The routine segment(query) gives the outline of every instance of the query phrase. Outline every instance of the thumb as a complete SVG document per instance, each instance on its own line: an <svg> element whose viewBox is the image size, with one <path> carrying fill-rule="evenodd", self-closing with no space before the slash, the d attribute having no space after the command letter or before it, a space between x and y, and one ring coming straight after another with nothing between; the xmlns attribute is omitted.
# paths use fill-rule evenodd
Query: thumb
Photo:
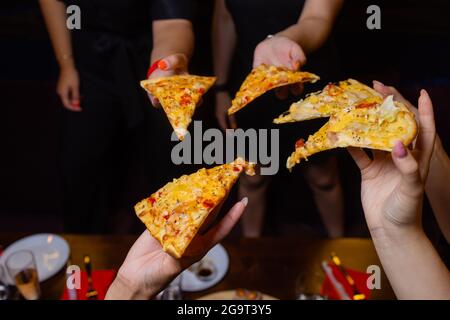
<svg viewBox="0 0 450 320"><path fill-rule="evenodd" d="M183 70L187 69L188 59L186 55L185 54L177 53L178 54L173 54L166 57L158 62L158 67L159 69L164 71L173 70L183 69Z"/></svg>
<svg viewBox="0 0 450 320"><path fill-rule="evenodd" d="M401 175L402 182L400 186L400 191L404 194L413 197L418 197L422 192L422 184L420 176L419 168L419 164L413 156L411 152L405 147L401 141L398 141L394 146L392 153L392 158L396 168L400 171Z"/></svg>
<svg viewBox="0 0 450 320"><path fill-rule="evenodd" d="M292 67L295 69L293 70L297 70L306 63L306 56L302 49L299 45L293 45L290 51L290 56L292 63Z"/></svg>
<svg viewBox="0 0 450 320"><path fill-rule="evenodd" d="M73 85L71 88L71 101L72 105L76 107L80 107L80 96L79 89L78 85Z"/></svg>

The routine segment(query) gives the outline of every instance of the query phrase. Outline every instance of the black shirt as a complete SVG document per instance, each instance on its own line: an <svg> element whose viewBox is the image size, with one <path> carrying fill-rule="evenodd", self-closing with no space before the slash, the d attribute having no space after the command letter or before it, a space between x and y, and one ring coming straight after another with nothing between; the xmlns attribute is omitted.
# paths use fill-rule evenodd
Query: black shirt
<svg viewBox="0 0 450 320"><path fill-rule="evenodd" d="M147 69L149 65L152 42L152 24L153 20L174 19L192 19L195 0L64 0L66 6L75 5L80 6L81 16L81 29L71 31L74 60L81 78L81 95L89 85L91 95L112 95L117 97L116 101L121 101L128 125L132 127L139 123L143 120L143 110L149 107L149 102L143 89L139 87L139 82L145 78Z"/></svg>
<svg viewBox="0 0 450 320"><path fill-rule="evenodd" d="M258 43L264 40L268 35L277 33L297 22L304 4L304 0L226 0L227 8L232 16L238 37L237 40L236 61L241 66L247 70L252 67L253 55L254 50Z"/></svg>
<svg viewBox="0 0 450 320"><path fill-rule="evenodd" d="M72 5L78 5L81 10L82 28L121 34L136 34L149 33L151 30L151 24L153 20L166 19L192 19L195 1L191 0L64 0L67 6Z"/></svg>
<svg viewBox="0 0 450 320"><path fill-rule="evenodd" d="M237 37L237 43L233 62L230 71L230 77L229 81L232 95L238 88L252 68L254 48L269 35L277 33L297 23L303 9L305 1L301 0L226 0L227 8L231 15L235 25ZM298 100L298 96L287 101L276 100L273 95L269 93L255 100L252 105L237 114L239 126L244 127L271 127L273 119L281 113L280 105L286 108L292 102ZM320 89L328 82L337 80L337 55L330 39L322 48L307 56L307 64L301 69L318 74L322 79L316 83L305 85L305 92L316 91ZM255 109L259 110L255 118Z"/></svg>

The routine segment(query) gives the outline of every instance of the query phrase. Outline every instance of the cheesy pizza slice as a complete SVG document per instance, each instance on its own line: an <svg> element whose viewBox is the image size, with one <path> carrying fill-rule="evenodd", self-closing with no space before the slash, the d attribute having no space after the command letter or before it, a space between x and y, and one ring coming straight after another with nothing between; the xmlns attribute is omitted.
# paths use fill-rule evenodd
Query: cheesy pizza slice
<svg viewBox="0 0 450 320"><path fill-rule="evenodd" d="M295 122L331 116L333 114L349 106L355 105L360 103L373 104L381 103L383 99L381 95L373 89L353 79L349 79L336 84L330 83L321 91L309 95L304 99L292 104L288 110L273 121L274 123L279 124L291 122Z"/></svg>
<svg viewBox="0 0 450 320"><path fill-rule="evenodd" d="M216 77L208 77L192 75L174 75L176 76L165 77L146 80L141 81L141 85L145 90L158 99L179 139L182 141L187 132L187 129L191 121L196 108L202 96L215 83Z"/></svg>
<svg viewBox="0 0 450 320"><path fill-rule="evenodd" d="M284 67L270 66L263 64L255 68L254 68L244 81L232 102L232 106L228 110L229 115L233 114L244 107L252 101L266 92L274 88L300 82L316 82L320 78L316 75L308 72L294 71Z"/></svg>
<svg viewBox="0 0 450 320"><path fill-rule="evenodd" d="M415 139L417 132L417 126L414 115L404 104L394 101L392 96L388 96L383 102L376 104L368 104L363 102L355 106L346 108L332 115L327 123L317 132L309 137L306 143L302 140L297 141L295 150L288 159L286 166L290 170L303 159L307 160L309 156L319 152L334 148L351 146L391 151L396 141L402 141L404 145L408 145Z"/></svg>
<svg viewBox="0 0 450 320"><path fill-rule="evenodd" d="M170 182L149 197L136 204L135 209L136 214L146 226L154 238L160 242L164 251L176 258L182 257L191 242L201 227L209 224L213 218L214 214L221 205L242 172L252 175L254 174L254 164L249 163L238 157L234 162L209 169L203 168L190 175L184 175Z"/></svg>

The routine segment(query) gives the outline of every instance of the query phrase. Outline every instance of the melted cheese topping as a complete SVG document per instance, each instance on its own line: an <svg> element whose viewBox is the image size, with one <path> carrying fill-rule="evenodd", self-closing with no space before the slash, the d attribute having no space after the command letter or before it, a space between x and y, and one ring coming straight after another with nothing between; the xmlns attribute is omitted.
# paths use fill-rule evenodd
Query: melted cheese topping
<svg viewBox="0 0 450 320"><path fill-rule="evenodd" d="M393 97L389 96L383 101L379 103L374 103L366 101L355 106L346 108L332 115L327 123L316 133L308 138L305 144L298 144L293 154L288 158L287 165L289 170L303 159L307 159L310 155L333 148L353 146L358 147L363 147L382 150L391 151L396 141L400 140L406 145L410 145L417 133L417 125L413 113L404 105L398 102L393 101Z"/></svg>
<svg viewBox="0 0 450 320"><path fill-rule="evenodd" d="M210 169L201 169L192 175L185 175L167 184L148 198L141 201L134 207L138 216L146 225L153 236L159 240L165 250L177 258L181 257L196 234L211 212L225 199L233 185L241 173L245 170L247 174L253 174L254 164L250 164L239 158L232 163L223 165Z"/></svg>
<svg viewBox="0 0 450 320"><path fill-rule="evenodd" d="M186 133L197 105L204 93L212 86L216 79L215 77L205 77L190 75L179 75L175 76L146 80L141 82L142 87L159 100L172 126L181 141Z"/></svg>
<svg viewBox="0 0 450 320"><path fill-rule="evenodd" d="M361 104L381 103L382 99L381 95L371 88L353 79L339 82L339 85L331 84L327 85L323 90L309 95L303 100L301 100L291 105L288 111L284 113L273 121L278 124L301 121L324 117L328 117L348 107L352 107Z"/></svg>
<svg viewBox="0 0 450 320"><path fill-rule="evenodd" d="M251 72L244 81L232 102L232 105L228 111L229 116L241 109L255 99L271 89L282 86L299 82L316 82L319 78L318 76L307 72L293 71L283 67L269 66L263 64L251 71Z"/></svg>

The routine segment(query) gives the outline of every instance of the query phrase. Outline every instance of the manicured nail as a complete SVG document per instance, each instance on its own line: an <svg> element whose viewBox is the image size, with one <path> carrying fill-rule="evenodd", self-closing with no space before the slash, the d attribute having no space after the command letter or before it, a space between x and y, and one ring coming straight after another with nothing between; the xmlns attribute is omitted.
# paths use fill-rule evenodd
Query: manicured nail
<svg viewBox="0 0 450 320"><path fill-rule="evenodd" d="M378 85L384 87L385 85L379 81L375 80L373 80L373 84L376 85Z"/></svg>
<svg viewBox="0 0 450 320"><path fill-rule="evenodd" d="M243 197L245 198L241 199L241 203L245 205L243 206L247 206L248 202L248 198L247 197Z"/></svg>
<svg viewBox="0 0 450 320"><path fill-rule="evenodd" d="M402 142L399 141L394 145L393 152L395 156L395 157L400 158L405 158L407 155L407 151L405 147Z"/></svg>
<svg viewBox="0 0 450 320"><path fill-rule="evenodd" d="M168 65L166 61L164 60L160 60L158 63L158 68L161 70L166 70L168 67Z"/></svg>
<svg viewBox="0 0 450 320"><path fill-rule="evenodd" d="M80 101L78 100L74 100L73 102L72 100L72 105L76 107L79 107L80 105Z"/></svg>

